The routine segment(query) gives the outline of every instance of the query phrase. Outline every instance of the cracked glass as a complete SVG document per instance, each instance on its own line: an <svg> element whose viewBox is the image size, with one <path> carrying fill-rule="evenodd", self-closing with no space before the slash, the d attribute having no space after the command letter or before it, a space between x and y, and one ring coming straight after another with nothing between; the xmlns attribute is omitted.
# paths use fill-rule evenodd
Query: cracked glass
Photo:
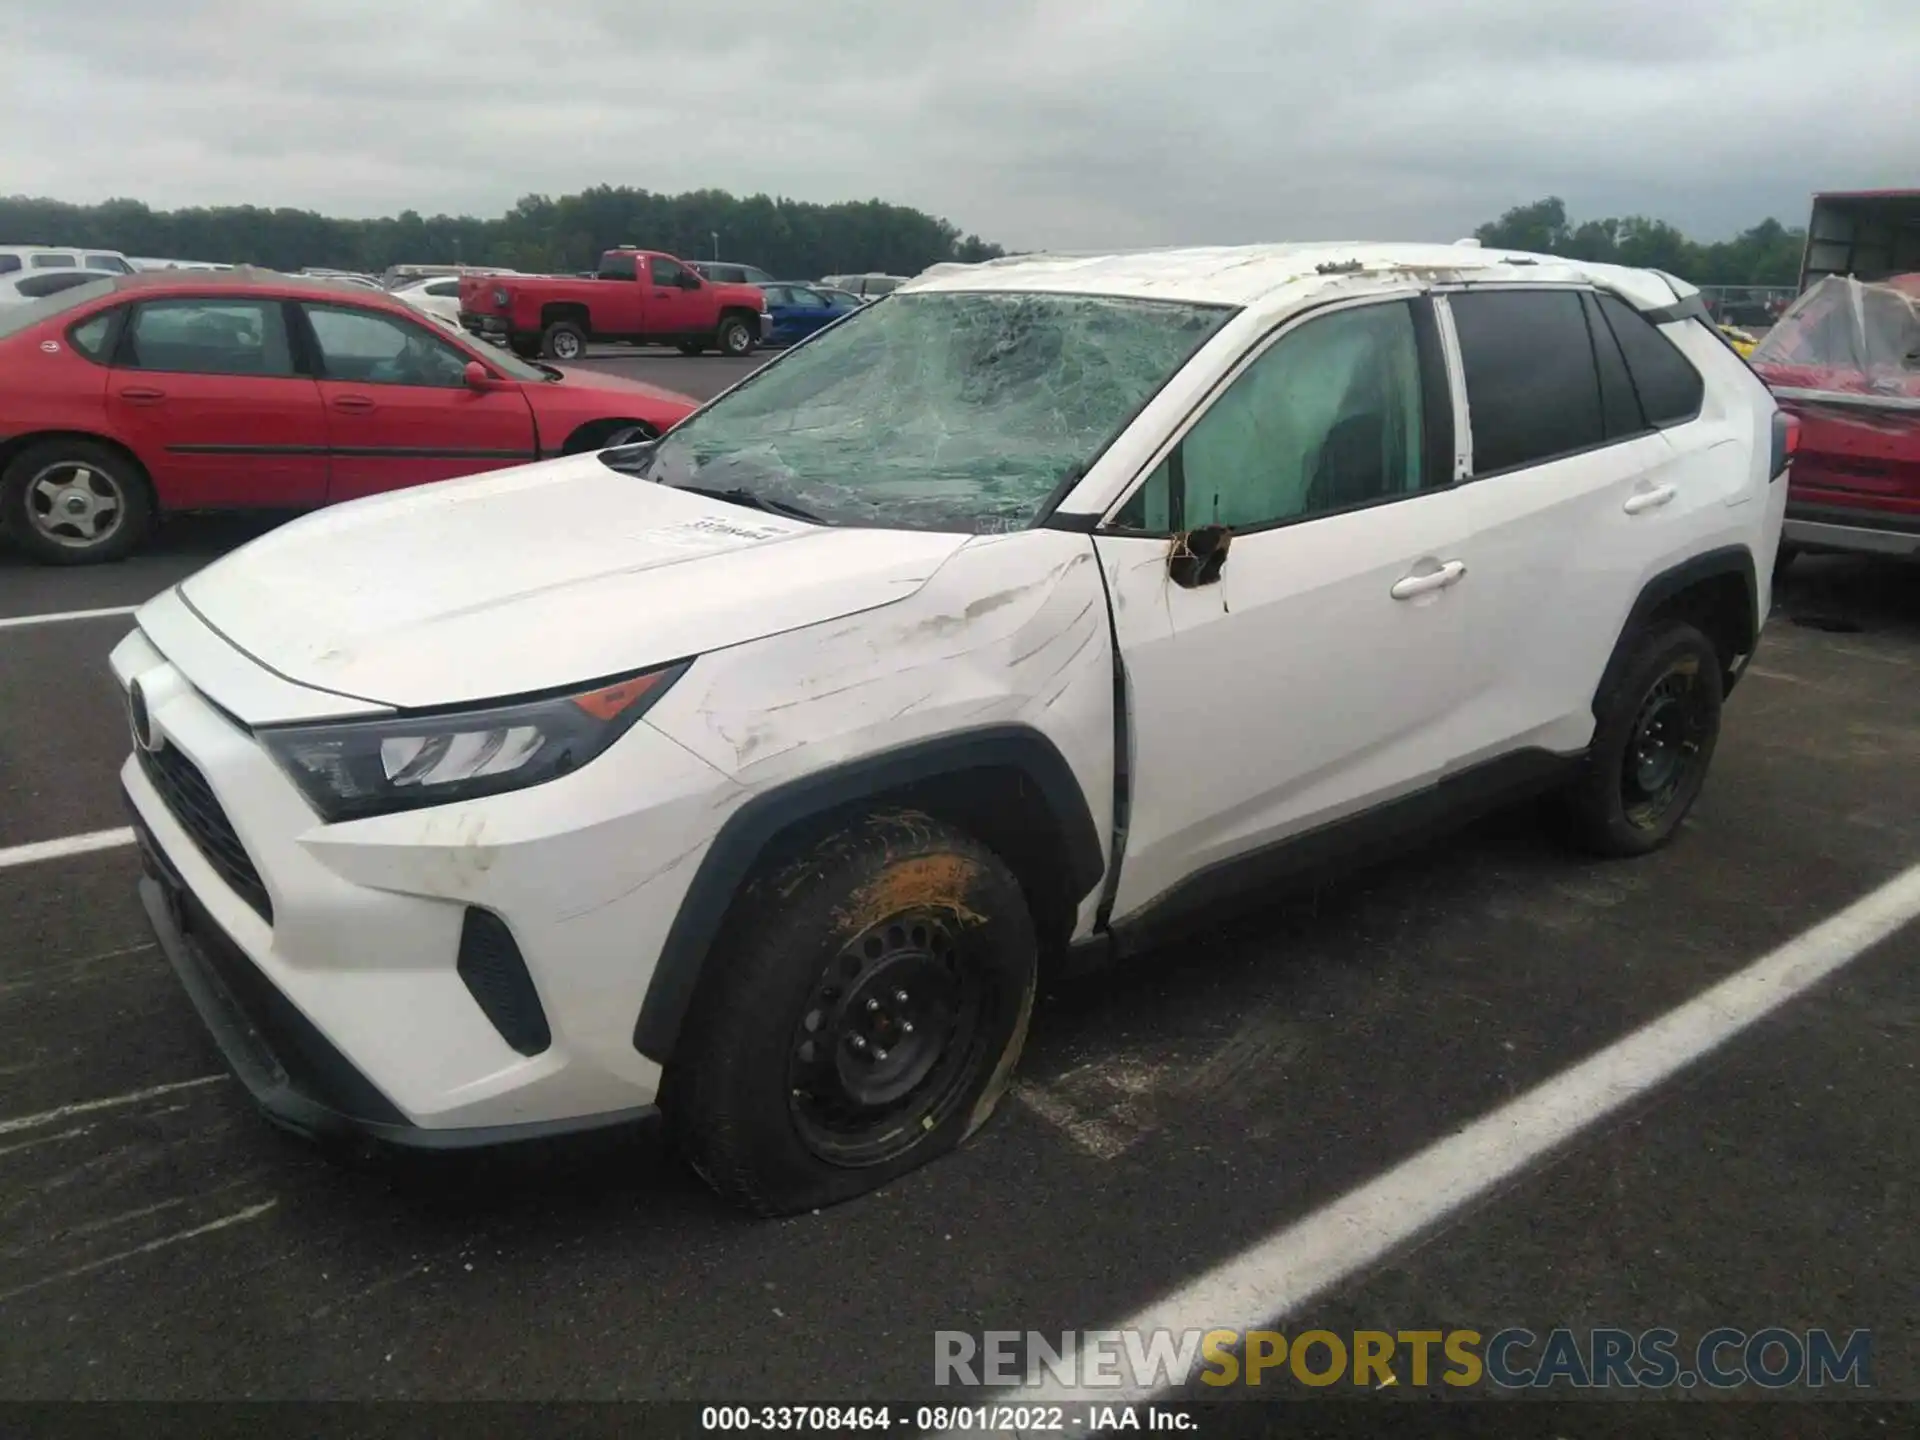
<svg viewBox="0 0 1920 1440"><path fill-rule="evenodd" d="M1103 296L996 292L903 293L854 312L675 428L644 463L647 477L672 485L737 494L827 523L978 533L1022 528L1037 519L1050 496L1089 467L1135 415L1234 312L1231 307ZM615 450L606 462L628 469Z"/></svg>

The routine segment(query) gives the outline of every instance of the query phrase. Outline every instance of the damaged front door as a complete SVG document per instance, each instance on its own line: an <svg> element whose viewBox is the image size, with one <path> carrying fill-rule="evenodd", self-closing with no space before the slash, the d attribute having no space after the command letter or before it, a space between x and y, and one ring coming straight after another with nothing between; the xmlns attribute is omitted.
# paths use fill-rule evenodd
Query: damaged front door
<svg viewBox="0 0 1920 1440"><path fill-rule="evenodd" d="M1394 301L1321 312L1291 327L1246 365L1095 538L1109 586L1127 679L1132 805L1113 919L1122 919L1189 876L1434 780L1459 752L1460 713L1469 698L1460 588L1472 583L1466 498L1451 488L1451 406L1426 377L1425 301Z"/></svg>

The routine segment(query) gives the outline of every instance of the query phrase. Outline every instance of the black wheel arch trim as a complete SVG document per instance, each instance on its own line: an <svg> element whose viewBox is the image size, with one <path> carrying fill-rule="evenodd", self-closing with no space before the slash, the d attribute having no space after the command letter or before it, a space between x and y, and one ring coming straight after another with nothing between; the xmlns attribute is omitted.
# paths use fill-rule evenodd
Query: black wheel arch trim
<svg viewBox="0 0 1920 1440"><path fill-rule="evenodd" d="M1703 552L1651 577L1643 586L1630 611L1594 693L1592 707L1597 720L1602 702L1631 652L1630 641L1652 613L1669 600L1697 583L1724 575L1736 575L1742 582L1746 596L1749 644L1747 654L1758 641L1764 618L1758 611L1758 588L1753 553L1746 545L1734 545ZM1730 693L1741 672L1736 668L1725 680L1723 693Z"/></svg>
<svg viewBox="0 0 1920 1440"><path fill-rule="evenodd" d="M970 770L1013 769L1033 783L1066 840L1064 859L1077 903L1100 883L1106 868L1101 839L1084 792L1069 763L1050 739L1029 725L1006 724L930 738L808 774L752 797L729 817L709 847L681 903L660 952L632 1034L635 1049L661 1066L670 1060L705 963L735 896L775 837L792 826L907 785Z"/></svg>

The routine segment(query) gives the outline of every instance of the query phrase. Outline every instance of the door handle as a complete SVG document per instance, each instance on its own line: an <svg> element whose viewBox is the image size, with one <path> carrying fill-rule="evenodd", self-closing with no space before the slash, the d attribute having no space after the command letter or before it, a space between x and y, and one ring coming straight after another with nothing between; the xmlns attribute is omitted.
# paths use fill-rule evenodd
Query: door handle
<svg viewBox="0 0 1920 1440"><path fill-rule="evenodd" d="M1405 576L1392 586L1390 593L1397 600L1403 600L1448 587L1458 582L1466 572L1465 563L1456 560L1447 562L1433 572Z"/></svg>
<svg viewBox="0 0 1920 1440"><path fill-rule="evenodd" d="M1638 514L1664 505L1672 501L1677 495L1677 488L1670 484L1664 484L1647 490L1635 492L1623 503L1623 510L1629 514Z"/></svg>
<svg viewBox="0 0 1920 1440"><path fill-rule="evenodd" d="M366 411L374 408L374 402L367 397L355 395L343 395L335 398L333 402L335 408L351 411Z"/></svg>
<svg viewBox="0 0 1920 1440"><path fill-rule="evenodd" d="M131 403L140 404L150 404L164 400L166 392L157 388L145 387L128 387L118 392L120 398Z"/></svg>

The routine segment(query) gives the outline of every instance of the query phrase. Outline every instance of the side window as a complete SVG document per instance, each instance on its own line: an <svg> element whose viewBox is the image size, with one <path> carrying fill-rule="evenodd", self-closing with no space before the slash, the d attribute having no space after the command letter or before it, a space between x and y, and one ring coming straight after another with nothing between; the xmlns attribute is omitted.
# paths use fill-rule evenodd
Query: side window
<svg viewBox="0 0 1920 1440"><path fill-rule="evenodd" d="M306 303L304 310L318 344L322 378L369 384L390 384L450 388L462 388L468 356L408 321L371 311Z"/></svg>
<svg viewBox="0 0 1920 1440"><path fill-rule="evenodd" d="M789 298L788 302L801 308L817 310L830 308L829 303L824 296L813 290L796 287L787 292ZM772 303L773 291L767 290L770 303Z"/></svg>
<svg viewBox="0 0 1920 1440"><path fill-rule="evenodd" d="M782 287L764 287L764 295L767 304L771 306L784 306L799 303L797 297L804 293L796 290L790 291Z"/></svg>
<svg viewBox="0 0 1920 1440"><path fill-rule="evenodd" d="M87 255L86 260L87 268L119 274L132 274L131 267L118 257L107 255Z"/></svg>
<svg viewBox="0 0 1920 1440"><path fill-rule="evenodd" d="M1221 394L1117 516L1120 525L1158 532L1217 524L1242 529L1282 523L1415 492L1421 489L1424 433L1421 368L1412 305L1400 302L1351 308L1309 320L1283 337L1257 359Z"/></svg>
<svg viewBox="0 0 1920 1440"><path fill-rule="evenodd" d="M1649 428L1642 412L1624 360L1610 328L1600 312L1597 295L1583 291L1582 300L1597 365L1604 431L1609 441L1643 433Z"/></svg>
<svg viewBox="0 0 1920 1440"><path fill-rule="evenodd" d="M105 361L116 322L123 312L117 308L101 312L72 327L67 335L70 343L85 356L96 361Z"/></svg>
<svg viewBox="0 0 1920 1440"><path fill-rule="evenodd" d="M32 254L30 262L32 268L40 269L55 268L69 268L78 266L76 256L68 254L46 253Z"/></svg>
<svg viewBox="0 0 1920 1440"><path fill-rule="evenodd" d="M690 273L676 261L662 257L652 257L649 263L651 280L656 286L670 287L680 285L682 276Z"/></svg>
<svg viewBox="0 0 1920 1440"><path fill-rule="evenodd" d="M1689 421L1699 413L1704 397L1704 383L1689 361L1647 320L1613 295L1599 295L1598 304L1619 344L1646 417L1656 427Z"/></svg>
<svg viewBox="0 0 1920 1440"><path fill-rule="evenodd" d="M56 270L37 275L30 275L14 283L18 293L27 298L40 298L82 285L105 282L105 277L100 271L76 270Z"/></svg>
<svg viewBox="0 0 1920 1440"><path fill-rule="evenodd" d="M1458 293L1448 297L1460 346L1469 406L1474 474L1479 475L1535 464L1605 442L1599 380L1580 295L1573 291L1492 291Z"/></svg>
<svg viewBox="0 0 1920 1440"><path fill-rule="evenodd" d="M120 351L121 363L134 368L171 372L283 377L295 374L280 302L201 298L150 301L136 306Z"/></svg>
<svg viewBox="0 0 1920 1440"><path fill-rule="evenodd" d="M630 254L609 253L602 256L597 276L603 279L632 280L637 278L637 268L636 257Z"/></svg>
<svg viewBox="0 0 1920 1440"><path fill-rule="evenodd" d="M459 280L452 280L433 283L424 288L427 295L437 298L457 298L459 294Z"/></svg>
<svg viewBox="0 0 1920 1440"><path fill-rule="evenodd" d="M23 268L20 256L7 254L8 255L0 255L0 274L14 273L19 271Z"/></svg>

